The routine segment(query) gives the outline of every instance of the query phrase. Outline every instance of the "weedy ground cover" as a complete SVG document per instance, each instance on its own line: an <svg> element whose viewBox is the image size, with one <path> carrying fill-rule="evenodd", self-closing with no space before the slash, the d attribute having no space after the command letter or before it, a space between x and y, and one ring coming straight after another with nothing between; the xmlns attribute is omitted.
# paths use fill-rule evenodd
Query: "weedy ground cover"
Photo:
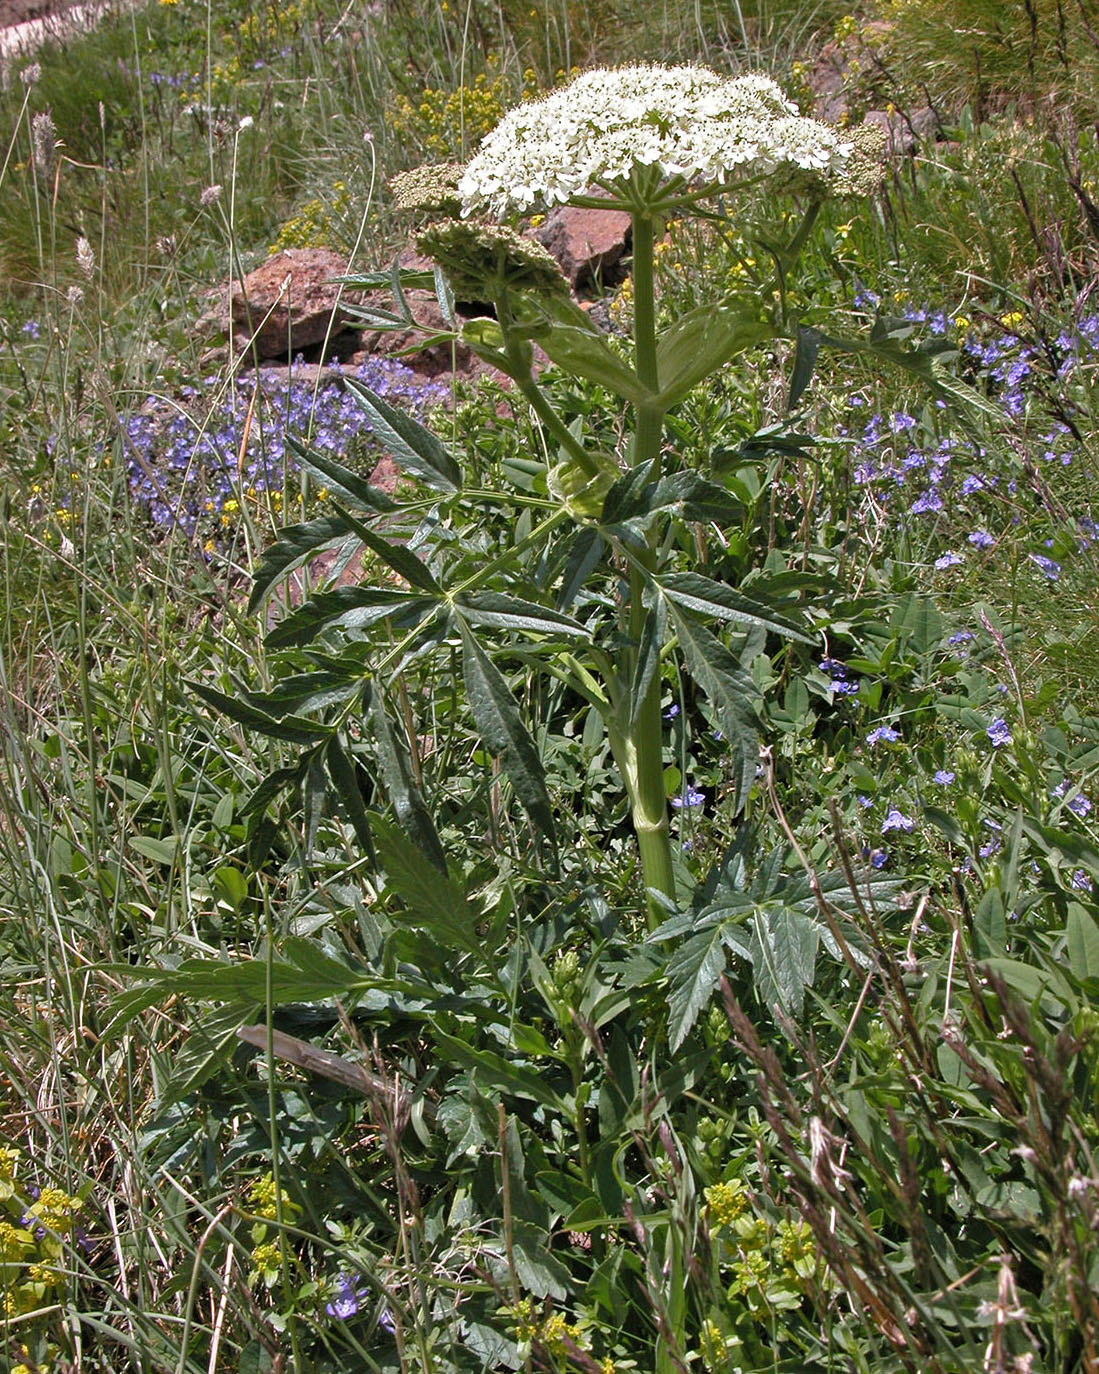
<svg viewBox="0 0 1099 1374"><path fill-rule="evenodd" d="M5 1369L752 1370L767 1368L1089 1371L1099 1362L1095 1269L1098 912L1096 509L1094 140L1087 7L965 8L970 49L944 71L941 7L694 9L613 6L192 9L182 0L133 13L16 74L3 94L0 635L0 1052L6 1144L0 1152L0 1361ZM835 33L872 51L860 90L907 109L925 84L946 136L893 165L872 197L819 200L813 179L673 205L689 189L607 176L635 213L634 270L597 333L552 291L546 263L500 232L426 231L464 309L438 284L452 327L514 377L441 397L393 363L357 379L267 386L205 355L191 328L205 291L282 245L324 241L365 274L385 267L410 230L387 183L426 158L468 158L505 109L594 61L701 60L724 72L765 67L792 84ZM318 583L305 565L326 544L362 577L343 589ZM379 446L404 467L396 493L368 485ZM551 358L534 382L525 366L530 339Z"/></svg>

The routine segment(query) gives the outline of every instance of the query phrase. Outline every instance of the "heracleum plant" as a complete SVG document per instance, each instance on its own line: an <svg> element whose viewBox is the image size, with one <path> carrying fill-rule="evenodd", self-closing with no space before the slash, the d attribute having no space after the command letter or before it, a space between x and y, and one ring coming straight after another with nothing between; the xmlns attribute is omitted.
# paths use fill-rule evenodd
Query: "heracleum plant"
<svg viewBox="0 0 1099 1374"><path fill-rule="evenodd" d="M292 692L236 700L206 691L208 699L260 729L268 712L304 743L301 778L323 763L365 841L371 833L350 760L371 752L350 726L367 702L381 787L416 840L442 866L442 847L418 787L416 743L387 704L408 664L434 654L459 658L474 724L540 832L554 839L554 818L540 754L496 657L506 654L554 678L600 718L628 799L653 926L677 892L663 760L662 681L675 667L702 688L729 747L734 811L743 807L757 768L756 686L749 670L768 633L804 639L788 580L756 574L746 589L709 575L705 529L738 519L741 500L724 482L683 465L665 438L665 417L693 390L750 348L799 335L798 321L787 317L785 284L826 195L872 188L878 149L867 130L847 135L800 115L772 81L758 74L726 79L702 67L637 66L592 72L507 114L467 167L422 168L398 178L394 189L404 206L441 213L416 239L437 265L434 282L453 339L514 380L537 430L547 460L530 490L471 488L459 455L428 430L349 379L379 436L418 489L399 504L321 453L302 452L334 497L331 515L286 531L258 570L252 601L257 606L278 579L326 545L360 540L388 569L389 582L320 593L287 616L269 637L275 647L324 641L325 689L319 698L306 674ZM788 193L796 206L796 231L771 246L775 285L771 295L716 299L658 327L653 253L669 219L702 216L735 224L745 205L762 191ZM573 300L551 255L503 220L560 204L627 211L632 221L633 338L628 347L600 332ZM565 375L602 388L612 406L605 425L566 418L534 372L535 344ZM467 534L472 504L514 514L517 537L486 561ZM394 273L396 312L369 315L370 324L406 328L411 320L400 273ZM791 392L794 402L807 381L815 348L802 331ZM480 303L492 312L460 322L454 300ZM285 716L338 702L323 724Z"/></svg>

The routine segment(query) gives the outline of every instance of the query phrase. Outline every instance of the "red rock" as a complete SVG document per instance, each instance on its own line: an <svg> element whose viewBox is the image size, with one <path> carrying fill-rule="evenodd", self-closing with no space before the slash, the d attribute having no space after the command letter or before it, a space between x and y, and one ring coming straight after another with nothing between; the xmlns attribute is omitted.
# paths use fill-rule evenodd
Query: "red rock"
<svg viewBox="0 0 1099 1374"><path fill-rule="evenodd" d="M251 350L260 361L291 356L322 343L347 327L350 318L339 309L340 302L355 303L362 296L346 289L342 292L332 279L347 272L346 259L330 249L288 249L273 256L258 268L234 283L226 301L224 293L216 307L199 323L201 328L232 338L234 353Z"/></svg>
<svg viewBox="0 0 1099 1374"><path fill-rule="evenodd" d="M631 224L630 216L624 211L560 207L548 213L545 220L534 232L534 236L557 260L575 292L580 286L606 281L606 277L617 265L628 247Z"/></svg>

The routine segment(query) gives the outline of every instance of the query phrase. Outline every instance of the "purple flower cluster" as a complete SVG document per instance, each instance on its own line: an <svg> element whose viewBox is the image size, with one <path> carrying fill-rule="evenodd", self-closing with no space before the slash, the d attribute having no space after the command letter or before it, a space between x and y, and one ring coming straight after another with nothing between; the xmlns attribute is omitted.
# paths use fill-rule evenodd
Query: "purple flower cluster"
<svg viewBox="0 0 1099 1374"><path fill-rule="evenodd" d="M819 662L820 671L830 677L829 687L832 692L838 696L849 695L856 695L859 690L860 684L858 679L847 679L847 665L840 661L827 656Z"/></svg>
<svg viewBox="0 0 1099 1374"><path fill-rule="evenodd" d="M1012 474L993 471L991 457L977 444L958 437L942 436L933 406L918 418L902 410L865 415L866 396L856 392L847 397L851 411L861 411L858 428L840 428L852 447L852 476L855 484L872 490L876 506L894 510L900 519L916 518L944 522L951 517L968 523L956 537L966 539L976 550L992 549L998 540L981 521L982 515L1002 513L1004 496L1018 494ZM1030 343L1011 330L1023 319L1018 313L1002 318L1003 331L989 338L961 317L914 307L901 311L901 319L933 336L950 335L960 357L963 373L1001 409L1033 465L1069 466L1075 458L1074 433L1063 420L1034 424L1039 408L1030 398L1039 383L1056 386L1094 362L1099 350L1099 315L1085 317L1052 340ZM1043 554L1030 555L1036 570L1053 583L1060 578L1061 565ZM935 559L936 570L944 571L965 561L956 546ZM873 293L860 288L854 300L858 309L876 309L881 303ZM1075 521L1077 543L1091 544L1094 535ZM1071 397L1062 395L1057 403L1063 415L1072 412Z"/></svg>
<svg viewBox="0 0 1099 1374"><path fill-rule="evenodd" d="M219 379L209 378L199 387L182 387L180 401L153 395L126 423L126 461L131 493L135 502L147 510L154 524L163 528L177 527L190 537L202 532L215 539L226 529L237 527L237 513L244 503L267 499L278 509L284 487L299 465L285 438L289 435L325 454L342 457L356 440L368 441L370 428L366 414L342 383L343 374L337 362L326 366L319 389L305 379L300 366L287 372L271 369L240 376L237 386L210 407L208 398ZM352 374L399 408L422 414L428 405L445 399L439 384L424 381L408 367L393 359L371 358Z"/></svg>

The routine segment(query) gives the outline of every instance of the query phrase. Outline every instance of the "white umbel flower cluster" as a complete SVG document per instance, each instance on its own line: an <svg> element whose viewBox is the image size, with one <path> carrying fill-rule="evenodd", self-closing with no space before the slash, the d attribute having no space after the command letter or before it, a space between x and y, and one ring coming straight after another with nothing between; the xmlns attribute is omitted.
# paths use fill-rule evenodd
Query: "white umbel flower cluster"
<svg viewBox="0 0 1099 1374"><path fill-rule="evenodd" d="M690 186L726 184L786 169L826 175L842 173L850 147L834 129L801 115L773 81L759 74L725 78L704 67L639 65L589 71L547 97L513 108L485 140L458 183L465 214L486 212L502 217L568 201L600 188L627 199L635 169L652 169L663 181Z"/></svg>

